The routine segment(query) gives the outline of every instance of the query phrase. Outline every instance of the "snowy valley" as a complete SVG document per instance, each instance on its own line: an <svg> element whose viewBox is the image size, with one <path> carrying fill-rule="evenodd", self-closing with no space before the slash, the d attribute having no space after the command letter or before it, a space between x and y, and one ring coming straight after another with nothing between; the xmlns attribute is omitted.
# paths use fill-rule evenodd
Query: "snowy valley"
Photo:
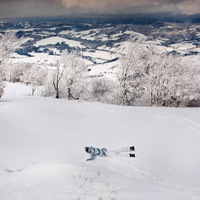
<svg viewBox="0 0 200 200"><path fill-rule="evenodd" d="M107 17L90 17L80 18L76 17L60 18L41 18L15 19L5 20L0 23L0 34L4 34L5 32L14 31L18 37L24 37L23 45L18 49L13 57L15 63L28 63L35 64L39 66L48 65L52 65L54 57L59 56L64 49L68 49L69 51L78 50L84 59L91 76L102 76L109 77L116 73L117 60L118 60L124 47L124 43L130 38L145 39L147 45L154 44L158 45L159 48L175 54L180 54L184 56L184 59L199 65L200 41L200 27L197 19L188 17L188 23L183 23L183 21L177 18L169 16L165 16L157 18L150 15L145 17L137 16L123 16L115 17L111 16Z"/></svg>

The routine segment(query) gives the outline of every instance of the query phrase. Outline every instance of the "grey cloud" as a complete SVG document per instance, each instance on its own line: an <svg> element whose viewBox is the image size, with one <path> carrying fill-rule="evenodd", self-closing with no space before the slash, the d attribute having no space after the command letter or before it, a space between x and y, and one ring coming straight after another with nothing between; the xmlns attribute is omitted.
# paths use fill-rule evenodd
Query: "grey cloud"
<svg viewBox="0 0 200 200"><path fill-rule="evenodd" d="M62 0L0 0L0 17L18 17L37 16L46 16L59 15L66 14L66 9L63 5L61 1Z"/></svg>
<svg viewBox="0 0 200 200"><path fill-rule="evenodd" d="M81 14L123 14L146 13L169 12L173 13L194 14L200 14L200 0L0 0L0 17L15 17L38 16L53 16L58 15Z"/></svg>
<svg viewBox="0 0 200 200"><path fill-rule="evenodd" d="M200 14L200 1L198 0L186 0L182 2L177 5L178 10L182 13L185 14L191 15L196 14Z"/></svg>
<svg viewBox="0 0 200 200"><path fill-rule="evenodd" d="M165 12L178 13L191 14L191 13L195 14L199 14L200 12L200 8L199 4L200 0L62 0L62 2L71 13L96 13L103 14L101 13L112 14L116 14L120 13L122 14L143 13L152 13ZM184 7L188 5L188 9Z"/></svg>

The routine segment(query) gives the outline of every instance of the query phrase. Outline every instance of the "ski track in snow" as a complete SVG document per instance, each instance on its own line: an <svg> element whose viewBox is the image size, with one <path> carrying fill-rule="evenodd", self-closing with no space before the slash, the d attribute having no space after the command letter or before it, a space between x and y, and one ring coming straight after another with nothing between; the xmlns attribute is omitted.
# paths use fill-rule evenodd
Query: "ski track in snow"
<svg viewBox="0 0 200 200"><path fill-rule="evenodd" d="M166 112L162 112L158 111L160 112L153 110L154 111L150 110L152 111L147 111L145 112L151 113L155 113L155 115L157 115L159 117L173 118L174 119L180 122L181 122L186 125L191 125L195 127L199 130L200 130L200 124L197 123L192 120L185 117L183 117L179 115L174 114ZM170 108L173 110L174 110L174 108ZM187 107L186 109L188 109ZM196 109L199 109L200 110L199 108Z"/></svg>
<svg viewBox="0 0 200 200"><path fill-rule="evenodd" d="M174 116L178 119L176 120L179 120L189 125L193 125L199 129L200 131L200 125L196 123L191 120L190 120L187 118L185 118L180 116L176 117L178 116Z"/></svg>

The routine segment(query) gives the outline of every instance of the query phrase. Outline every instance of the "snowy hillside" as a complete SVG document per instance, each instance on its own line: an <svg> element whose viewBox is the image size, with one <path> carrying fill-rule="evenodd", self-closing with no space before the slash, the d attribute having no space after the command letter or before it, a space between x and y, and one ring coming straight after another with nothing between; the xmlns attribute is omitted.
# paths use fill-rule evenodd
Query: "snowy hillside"
<svg viewBox="0 0 200 200"><path fill-rule="evenodd" d="M0 103L0 199L5 200L76 200L80 199L91 200L127 200L131 199L138 200L191 200L200 198L200 121L200 108L180 108L124 107L93 102L89 103L31 96L31 89L27 86L17 83L7 83L6 91ZM85 146L103 147L114 149L133 145L136 149L136 158L124 158L118 157L112 158L98 157L93 161L85 161L89 156L84 150Z"/></svg>
<svg viewBox="0 0 200 200"><path fill-rule="evenodd" d="M40 66L52 66L54 61L61 53L65 48L69 51L78 50L81 55L84 59L91 76L98 76L113 77L116 73L116 63L121 54L124 44L130 37L133 38L144 39L146 40L145 45L155 44L161 50L172 52L175 54L181 54L187 62L193 63L199 66L199 62L200 56L199 52L200 40L200 33L199 24L191 21L191 22L184 23L171 16L160 16L159 18L150 16L143 17L137 16L119 16L113 17L109 16L108 18L96 17L76 18L59 18L26 19L8 20L2 21L0 28L0 36L5 33L10 31L14 31L18 37L24 36L23 44L20 48L16 49L16 53L12 56L14 63L28 63Z"/></svg>

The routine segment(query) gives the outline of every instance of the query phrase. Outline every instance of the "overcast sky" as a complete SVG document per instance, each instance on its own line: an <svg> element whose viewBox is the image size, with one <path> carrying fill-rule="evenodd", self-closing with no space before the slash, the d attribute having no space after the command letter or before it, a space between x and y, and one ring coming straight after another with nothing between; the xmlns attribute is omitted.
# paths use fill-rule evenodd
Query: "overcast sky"
<svg viewBox="0 0 200 200"><path fill-rule="evenodd" d="M144 13L148 13L169 12L177 14L185 14L189 15L196 14L200 14L200 0L0 0L0 18L15 17L40 16L53 16L57 15L86 14L127 14Z"/></svg>

